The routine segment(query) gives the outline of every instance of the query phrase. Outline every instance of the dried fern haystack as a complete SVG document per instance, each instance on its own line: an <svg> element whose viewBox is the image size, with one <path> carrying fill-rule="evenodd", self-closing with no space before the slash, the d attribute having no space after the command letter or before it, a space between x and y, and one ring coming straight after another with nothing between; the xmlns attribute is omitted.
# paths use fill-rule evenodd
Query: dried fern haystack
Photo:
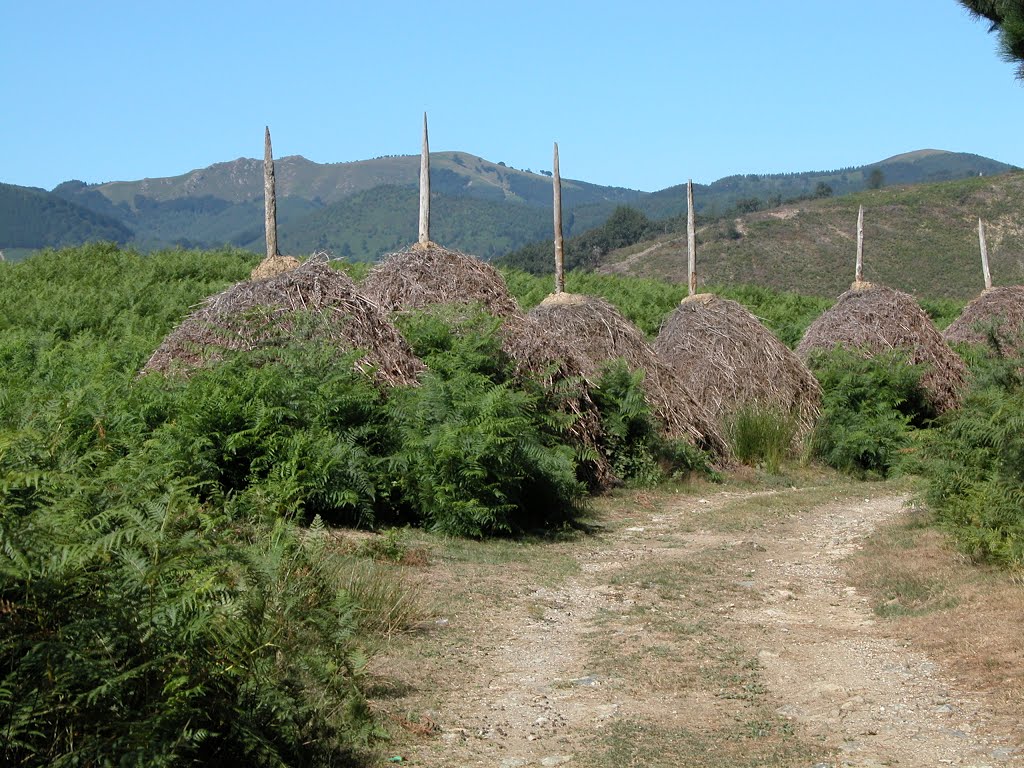
<svg viewBox="0 0 1024 768"><path fill-rule="evenodd" d="M392 323L378 307L358 292L354 282L345 274L334 269L323 258L310 260L294 269L264 279L243 281L207 299L167 336L145 365L142 372L186 371L220 359L227 350L249 350L278 345L299 329L302 333L333 344L342 352L357 350L366 352L357 365L362 369L370 368L377 382L388 385L413 385L424 368Z"/></svg>
<svg viewBox="0 0 1024 768"><path fill-rule="evenodd" d="M727 455L726 444L718 425L702 406L688 393L674 373L656 354L640 330L630 322L610 303L600 298L564 293L551 294L528 314L542 326L550 328L562 338L563 343L579 352L584 362L584 373L589 379L596 380L602 363L622 357L631 370L642 370L644 374L643 386L653 413L664 425L667 436L685 439L720 456Z"/></svg>
<svg viewBox="0 0 1024 768"><path fill-rule="evenodd" d="M810 325L796 351L806 361L814 350L831 349L837 346L862 351L869 355L883 353L896 349L904 351L910 364L924 364L926 368L921 383L935 409L941 412L958 406L967 373L965 365L959 356L945 344L940 334L927 315L910 295L884 286L863 282L854 284L850 290L841 295L835 304Z"/></svg>
<svg viewBox="0 0 1024 768"><path fill-rule="evenodd" d="M360 288L365 295L386 311L420 309L432 305L458 303L478 303L496 317L506 317L520 312L518 304L509 291L501 274L493 267L474 257L444 248L432 242L416 244L403 251L387 255L370 272L362 282Z"/></svg>
<svg viewBox="0 0 1024 768"><path fill-rule="evenodd" d="M674 371L685 386L722 425L742 407L750 405L772 408L791 414L796 421L798 441L812 430L820 409L821 389L816 379L804 363L752 314L737 302L707 294L696 294L683 300L663 324L653 345L656 352Z"/></svg>
<svg viewBox="0 0 1024 768"><path fill-rule="evenodd" d="M283 256L278 255L265 258L251 271L250 279L255 280L268 278L296 268L300 265L299 260L292 256Z"/></svg>
<svg viewBox="0 0 1024 768"><path fill-rule="evenodd" d="M1006 354L1018 357L1024 356L1024 286L990 287L967 305L959 317L947 327L942 336L948 342L979 344L987 343L989 331L994 331L995 337Z"/></svg>

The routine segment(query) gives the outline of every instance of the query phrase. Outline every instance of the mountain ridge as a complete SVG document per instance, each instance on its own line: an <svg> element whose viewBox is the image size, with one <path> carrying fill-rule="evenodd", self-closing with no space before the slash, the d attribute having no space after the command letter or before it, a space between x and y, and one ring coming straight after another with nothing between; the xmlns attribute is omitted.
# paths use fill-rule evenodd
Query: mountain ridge
<svg viewBox="0 0 1024 768"><path fill-rule="evenodd" d="M117 222L130 234L121 238L143 250L172 246L215 247L225 244L263 251L262 159L236 158L174 176L89 184L79 181L64 181L47 194ZM418 182L419 156L397 155L325 164L291 154L276 160L279 239L300 254L322 249L361 260L375 260L404 237L418 215L405 194L395 194L389 189L414 189ZM518 169L462 151L431 152L431 191L435 202L432 226L447 246L489 258L551 235L551 172ZM819 195L823 189L837 196L864 190L875 167L889 183L911 183L1007 172L1014 167L979 155L920 149L867 166L829 171L733 176L698 186L698 214L716 217L736 207L756 208L781 204L782 200ZM682 184L651 193L563 178L563 217L567 237L603 223L620 204L635 207L653 219L677 218L686 211ZM92 237L87 229L75 228L85 240L98 238L104 228L98 224ZM9 244L10 233L0 226L0 249ZM44 247L54 239L40 235L36 247Z"/></svg>

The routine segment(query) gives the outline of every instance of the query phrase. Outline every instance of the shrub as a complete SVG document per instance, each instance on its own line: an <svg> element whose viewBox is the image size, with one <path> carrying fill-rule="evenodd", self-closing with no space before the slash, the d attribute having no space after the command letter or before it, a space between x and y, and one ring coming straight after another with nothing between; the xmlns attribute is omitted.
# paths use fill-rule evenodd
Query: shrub
<svg viewBox="0 0 1024 768"><path fill-rule="evenodd" d="M281 519L271 527L208 515L179 482L167 482L163 468L128 462L103 473L91 495L106 504L91 511L74 497L54 500L26 515L6 515L0 529L0 604L5 615L0 627L0 718L5 724L0 756L6 765L175 765L191 763L273 766L335 764L374 731L357 683L364 659L355 642L354 602L336 584L337 561L326 548Z"/></svg>
<svg viewBox="0 0 1024 768"><path fill-rule="evenodd" d="M923 439L921 451L911 468L925 479L924 499L942 525L952 532L961 547L977 558L1017 567L1024 565L1024 407L1024 384L1021 379L1022 361L994 356L975 360L974 381L961 409L945 414Z"/></svg>
<svg viewBox="0 0 1024 768"><path fill-rule="evenodd" d="M477 537L518 532L570 522L578 510L584 491L576 476L573 449L551 436L531 394L471 372L446 377L430 372L417 389L396 393L390 408L400 433L399 447L391 459L392 478L403 498L410 504L419 520L429 529L451 535Z"/></svg>
<svg viewBox="0 0 1024 768"><path fill-rule="evenodd" d="M644 374L642 370L631 372L623 359L607 363L603 368L599 382L592 395L601 415L602 427L601 447L618 477L628 486L651 486L669 477L677 479L693 472L711 473L709 458L705 453L681 440L669 440L661 436L660 428L647 402L642 386Z"/></svg>
<svg viewBox="0 0 1024 768"><path fill-rule="evenodd" d="M812 356L811 367L821 384L823 392L822 412L811 440L812 453L829 466L864 477L887 477L898 467L902 450L909 445L913 428L925 425L934 415L920 386L922 367L909 365L898 352L869 358L848 350L837 349Z"/></svg>
<svg viewBox="0 0 1024 768"><path fill-rule="evenodd" d="M391 434L382 396L369 377L353 368L357 353L339 357L335 351L313 343L239 355L195 373L187 380L148 375L137 398L152 435L144 449L195 480L200 499L234 499L236 505L245 502L237 496L259 496L261 505L279 514L320 515L327 521L371 526L391 513L384 460L391 447Z"/></svg>

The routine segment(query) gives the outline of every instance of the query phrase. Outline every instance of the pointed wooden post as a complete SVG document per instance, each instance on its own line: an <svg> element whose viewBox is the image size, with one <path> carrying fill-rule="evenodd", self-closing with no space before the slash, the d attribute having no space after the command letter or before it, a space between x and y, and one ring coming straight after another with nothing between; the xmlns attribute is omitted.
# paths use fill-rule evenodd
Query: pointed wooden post
<svg viewBox="0 0 1024 768"><path fill-rule="evenodd" d="M688 180L687 185L687 205L688 203L687 226L688 268L689 296L695 295L697 286L696 265L695 215L692 180Z"/></svg>
<svg viewBox="0 0 1024 768"><path fill-rule="evenodd" d="M277 235L275 174L270 132L267 125L265 133L264 173L265 213L265 226L266 254L267 258L273 258L279 255Z"/></svg>
<svg viewBox="0 0 1024 768"><path fill-rule="evenodd" d="M420 177L419 222L419 232L418 241L420 245L426 245L430 242L429 233L429 211L430 193L429 170L429 152L427 118L426 112L424 112L421 158Z"/></svg>
<svg viewBox="0 0 1024 768"><path fill-rule="evenodd" d="M558 143L555 141L553 160L553 205L554 227L555 269L555 294L563 293L565 286L564 275L564 260L562 222L562 212Z"/></svg>
<svg viewBox="0 0 1024 768"><path fill-rule="evenodd" d="M864 209L862 204L859 208L857 228L857 247L856 258L855 281L857 283L863 282L863 251L864 229Z"/></svg>
<svg viewBox="0 0 1024 768"><path fill-rule="evenodd" d="M989 259L984 227L982 220L979 216L978 225L978 230L984 280L986 290L992 289L992 283L989 265Z"/></svg>

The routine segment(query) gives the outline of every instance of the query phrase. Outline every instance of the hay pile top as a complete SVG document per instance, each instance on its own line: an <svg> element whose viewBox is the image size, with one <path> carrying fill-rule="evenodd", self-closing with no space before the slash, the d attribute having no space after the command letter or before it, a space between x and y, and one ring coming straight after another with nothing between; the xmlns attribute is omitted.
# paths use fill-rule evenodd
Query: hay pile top
<svg viewBox="0 0 1024 768"><path fill-rule="evenodd" d="M479 303L494 316L507 317L520 312L519 305L509 291L502 276L495 268L474 257L444 248L432 242L424 244L417 244L404 251L385 256L371 271L362 282L361 289L364 294L386 311L421 309L431 305L458 303Z"/></svg>
<svg viewBox="0 0 1024 768"><path fill-rule="evenodd" d="M726 443L715 421L685 389L675 374L656 354L640 330L630 322L610 303L600 298L585 296L568 299L566 293L551 295L529 313L529 317L544 327L551 329L562 339L562 343L578 352L585 376L596 382L602 363L622 357L630 369L644 371L643 389L654 414L665 426L667 434L672 437L685 438L722 456L727 455Z"/></svg>
<svg viewBox="0 0 1024 768"><path fill-rule="evenodd" d="M715 295L710 293L700 293L698 294L688 295L681 300L680 304L696 303L709 304L716 300Z"/></svg>
<svg viewBox="0 0 1024 768"><path fill-rule="evenodd" d="M869 355L883 353L896 349L904 351L910 364L924 364L926 369L921 381L935 408L940 412L958 406L967 371L961 358L948 347L927 315L910 295L881 285L870 285L849 290L840 296L835 305L824 313L810 325L796 350L798 355L806 361L814 350L828 350L837 346L865 352Z"/></svg>
<svg viewBox="0 0 1024 768"><path fill-rule="evenodd" d="M1024 286L1007 286L988 289L968 304L957 319L942 333L946 341L979 344L987 343L989 330L994 330L997 339L1005 351L1012 355L1024 356Z"/></svg>
<svg viewBox="0 0 1024 768"><path fill-rule="evenodd" d="M586 295L574 294L566 292L551 293L543 299L540 305L544 306L573 305L584 304L589 299Z"/></svg>
<svg viewBox="0 0 1024 768"><path fill-rule="evenodd" d="M299 260L291 256L281 256L276 256L265 258L253 269L250 275L250 279L255 280L269 278L300 266Z"/></svg>
<svg viewBox="0 0 1024 768"><path fill-rule="evenodd" d="M376 381L389 385L412 385L424 368L391 322L377 306L360 294L351 278L329 266L325 259L313 259L295 268L264 279L243 281L207 299L167 336L143 368L142 373L153 372L187 371L222 358L227 350L252 350L280 345L289 341L298 329L304 335L336 345L340 352L359 350L366 353L356 365L361 369L371 368Z"/></svg>
<svg viewBox="0 0 1024 768"><path fill-rule="evenodd" d="M709 294L699 294L683 300L663 324L653 348L674 370L685 386L714 416L723 421L747 404L777 409L790 414L796 419L798 439L813 429L820 407L821 391L818 382L801 360L744 307L736 302Z"/></svg>

